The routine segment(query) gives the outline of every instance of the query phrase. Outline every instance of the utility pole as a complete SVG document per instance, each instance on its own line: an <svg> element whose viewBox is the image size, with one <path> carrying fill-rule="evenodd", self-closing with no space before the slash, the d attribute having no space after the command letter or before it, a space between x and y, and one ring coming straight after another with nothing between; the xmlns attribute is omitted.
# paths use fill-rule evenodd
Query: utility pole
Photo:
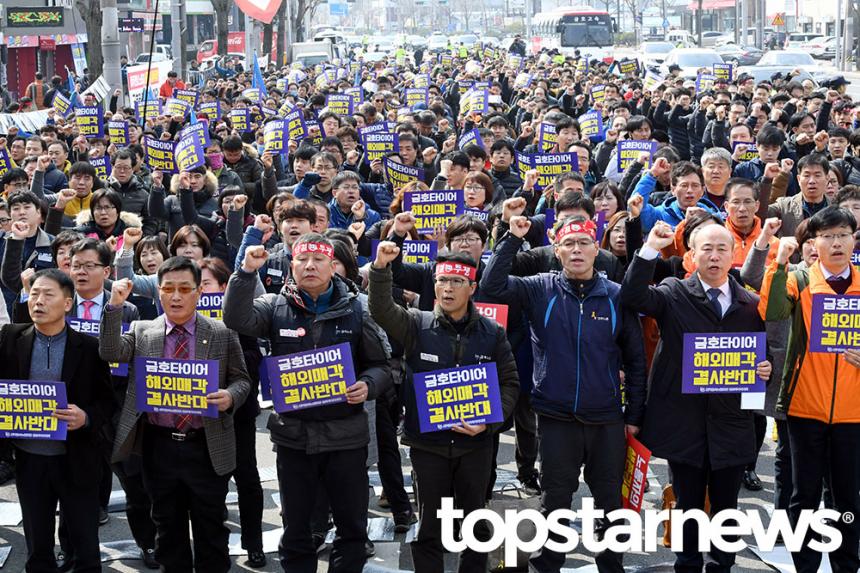
<svg viewBox="0 0 860 573"><path fill-rule="evenodd" d="M760 49L764 48L763 38L764 32L764 21L766 17L766 0L758 0L757 18L756 47Z"/></svg>
<svg viewBox="0 0 860 573"><path fill-rule="evenodd" d="M737 46L739 43L740 17L740 7L739 0L735 0L734 23L734 42Z"/></svg>
<svg viewBox="0 0 860 573"><path fill-rule="evenodd" d="M185 0L171 0L171 47L173 59L173 64L172 69L178 74L180 78L184 78L185 68L185 56L183 48L183 36L185 4Z"/></svg>
<svg viewBox="0 0 860 573"><path fill-rule="evenodd" d="M112 91L117 89L121 90L117 103L118 107L122 108L124 97L120 64L121 46L119 38L117 0L101 0L101 6L103 17L102 23L101 38L103 54L103 74Z"/></svg>
<svg viewBox="0 0 860 573"><path fill-rule="evenodd" d="M698 0L698 4L696 14L697 43L701 48L702 44L702 20L703 4L703 0Z"/></svg>

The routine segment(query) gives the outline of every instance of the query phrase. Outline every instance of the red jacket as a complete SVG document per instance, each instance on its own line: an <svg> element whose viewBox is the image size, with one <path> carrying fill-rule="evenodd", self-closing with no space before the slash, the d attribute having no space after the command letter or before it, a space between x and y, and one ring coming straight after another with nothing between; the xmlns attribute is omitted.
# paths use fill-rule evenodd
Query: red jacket
<svg viewBox="0 0 860 573"><path fill-rule="evenodd" d="M168 98L173 97L173 89L184 89L187 87L181 79L177 79L176 84L172 87L169 81L165 81L160 88L159 93L160 98Z"/></svg>

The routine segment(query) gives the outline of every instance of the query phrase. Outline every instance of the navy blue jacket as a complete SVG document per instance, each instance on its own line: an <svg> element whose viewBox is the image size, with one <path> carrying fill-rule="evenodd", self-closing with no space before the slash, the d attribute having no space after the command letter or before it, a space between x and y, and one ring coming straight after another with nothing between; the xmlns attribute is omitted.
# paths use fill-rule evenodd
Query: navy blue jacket
<svg viewBox="0 0 860 573"><path fill-rule="evenodd" d="M534 361L534 388L532 403L536 412L556 417L575 418L591 423L609 423L623 420L632 425L640 425L643 418L646 389L646 365L642 333L637 315L620 305L620 286L600 275L581 301L562 272L544 273L524 278L511 276L513 260L523 241L509 233L502 239L487 266L481 280L481 290L490 296L506 301L519 300L528 316L531 326ZM626 410L623 406L619 373L625 371Z"/></svg>

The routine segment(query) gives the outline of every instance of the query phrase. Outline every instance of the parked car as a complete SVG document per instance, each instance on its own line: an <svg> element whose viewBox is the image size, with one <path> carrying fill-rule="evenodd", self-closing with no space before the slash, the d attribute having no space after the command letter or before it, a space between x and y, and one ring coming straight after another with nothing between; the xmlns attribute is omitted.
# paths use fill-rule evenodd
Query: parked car
<svg viewBox="0 0 860 573"><path fill-rule="evenodd" d="M674 64L679 66L681 69L680 75L685 78L696 79L699 68L712 68L714 63L725 63L722 57L713 49L691 48L676 48L669 53L660 67L660 72L664 75L669 75L669 67Z"/></svg>
<svg viewBox="0 0 860 573"><path fill-rule="evenodd" d="M809 53L797 49L791 50L775 50L767 52L759 61L756 65L763 66L774 66L792 69L800 69L808 72L814 76L822 72L821 65L815 61Z"/></svg>
<svg viewBox="0 0 860 573"><path fill-rule="evenodd" d="M743 46L732 43L715 47L715 49L727 63L733 63L737 66L751 66L757 64L764 54L763 51L754 46Z"/></svg>
<svg viewBox="0 0 860 573"><path fill-rule="evenodd" d="M803 43L818 38L823 37L823 34L813 33L789 33L784 45L785 49L799 48Z"/></svg>
<svg viewBox="0 0 860 573"><path fill-rule="evenodd" d="M429 52L433 53L445 51L448 44L448 38L444 35L439 33L435 33L429 37L427 48L428 48Z"/></svg>
<svg viewBox="0 0 860 573"><path fill-rule="evenodd" d="M717 31L702 31L701 48L714 47L716 44L718 39L726 36L725 32Z"/></svg>
<svg viewBox="0 0 860 573"><path fill-rule="evenodd" d="M756 84L763 81L771 82L776 74L782 75L783 77L795 70L795 67L753 65L755 66L743 66L737 69L738 75L744 73L753 77ZM814 87L819 87L816 79L810 72L803 70L799 70L799 74L793 77L794 81L801 82L808 79L813 81Z"/></svg>
<svg viewBox="0 0 860 573"><path fill-rule="evenodd" d="M458 47L461 42L468 49L472 49L478 44L479 40L478 36L474 34L464 34L456 37L454 44Z"/></svg>
<svg viewBox="0 0 860 573"><path fill-rule="evenodd" d="M639 61L640 68L658 67L662 64L666 57L675 47L672 43L665 41L646 41L641 44L637 57Z"/></svg>
<svg viewBox="0 0 860 573"><path fill-rule="evenodd" d="M802 43L798 49L809 54L814 58L821 58L825 51L827 42L832 40L835 41L835 36L829 36L827 37L822 36L814 38Z"/></svg>

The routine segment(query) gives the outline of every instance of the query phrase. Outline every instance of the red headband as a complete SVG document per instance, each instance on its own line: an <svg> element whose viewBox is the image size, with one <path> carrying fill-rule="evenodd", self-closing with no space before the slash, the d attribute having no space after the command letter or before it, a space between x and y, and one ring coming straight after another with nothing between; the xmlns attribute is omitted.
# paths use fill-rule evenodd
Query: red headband
<svg viewBox="0 0 860 573"><path fill-rule="evenodd" d="M292 253L293 257L306 253L320 253L331 259L334 259L334 251L332 246L324 243L314 242L302 242L293 245Z"/></svg>
<svg viewBox="0 0 860 573"><path fill-rule="evenodd" d="M588 220L584 222L571 222L564 225L556 232L556 242L559 243L569 234L576 233L588 234L593 240L596 240L597 225L592 221Z"/></svg>
<svg viewBox="0 0 860 573"><path fill-rule="evenodd" d="M475 281L476 277L476 267L454 262L442 262L436 264L436 276L445 275L457 275L466 278L470 281Z"/></svg>

